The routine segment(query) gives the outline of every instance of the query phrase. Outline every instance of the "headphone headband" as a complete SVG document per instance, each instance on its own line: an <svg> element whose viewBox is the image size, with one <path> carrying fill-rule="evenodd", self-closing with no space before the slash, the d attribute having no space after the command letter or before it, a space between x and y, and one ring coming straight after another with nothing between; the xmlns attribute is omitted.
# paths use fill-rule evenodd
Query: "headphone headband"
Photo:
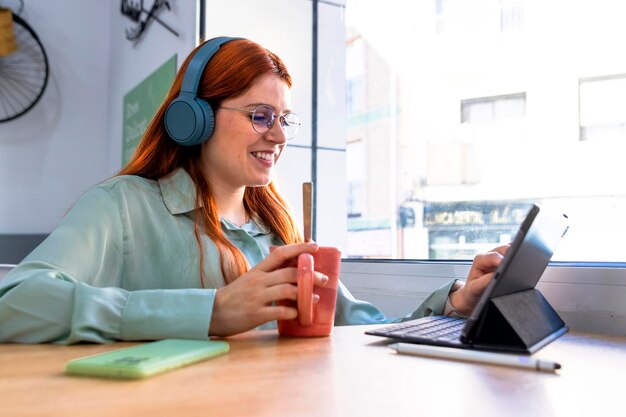
<svg viewBox="0 0 626 417"><path fill-rule="evenodd" d="M209 41L195 53L193 57L189 63L184 75L181 90L181 92L191 93L195 96L196 95L198 86L204 70L209 61L222 45L233 40L239 40L244 38L228 37L218 37Z"/></svg>

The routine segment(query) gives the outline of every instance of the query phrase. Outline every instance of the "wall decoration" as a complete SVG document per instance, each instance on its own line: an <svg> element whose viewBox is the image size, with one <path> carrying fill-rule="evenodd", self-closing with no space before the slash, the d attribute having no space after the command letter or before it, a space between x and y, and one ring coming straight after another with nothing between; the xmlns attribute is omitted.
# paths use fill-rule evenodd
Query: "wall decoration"
<svg viewBox="0 0 626 417"><path fill-rule="evenodd" d="M38 36L29 24L19 16L23 9L24 3L20 0L20 7L18 12L13 12L9 9L0 8L0 123L13 120L23 115L35 106L42 96L47 86L49 74L49 65L46 52Z"/></svg>
<svg viewBox="0 0 626 417"><path fill-rule="evenodd" d="M170 88L176 72L176 67L177 55L175 55L167 61L144 80L125 95L123 99L123 126L122 149L122 165L124 165L130 160L141 137L145 131L150 121L165 98Z"/></svg>
<svg viewBox="0 0 626 417"><path fill-rule="evenodd" d="M178 37L179 33L173 29L159 18L158 15L165 7L168 11L171 10L169 2L165 0L154 0L151 8L148 11L144 6L144 0L121 0L121 13L138 24L134 27L126 29L126 38L130 41L136 42L142 35L152 21L153 20L160 24L173 34ZM142 15L146 15L146 16L142 21Z"/></svg>

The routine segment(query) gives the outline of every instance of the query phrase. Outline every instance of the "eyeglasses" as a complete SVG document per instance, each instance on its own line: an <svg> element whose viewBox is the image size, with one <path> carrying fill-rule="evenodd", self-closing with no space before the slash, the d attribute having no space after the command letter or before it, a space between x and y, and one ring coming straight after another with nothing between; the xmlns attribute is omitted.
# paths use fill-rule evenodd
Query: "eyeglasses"
<svg viewBox="0 0 626 417"><path fill-rule="evenodd" d="M299 116L294 113L289 113L282 115L277 115L275 110L269 105L262 104L251 110L237 108L233 108L221 106L218 108L222 109L239 111L243 113L247 113L251 115L252 128L259 133L267 133L274 125L277 118L284 133L287 140L293 139L296 135L301 124Z"/></svg>

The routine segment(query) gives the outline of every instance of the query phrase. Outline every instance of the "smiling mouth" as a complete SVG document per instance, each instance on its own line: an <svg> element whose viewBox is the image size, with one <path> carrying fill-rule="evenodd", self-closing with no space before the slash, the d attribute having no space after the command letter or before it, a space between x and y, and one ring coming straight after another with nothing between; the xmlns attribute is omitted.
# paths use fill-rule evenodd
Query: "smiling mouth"
<svg viewBox="0 0 626 417"><path fill-rule="evenodd" d="M257 158L267 161L273 161L275 156L275 154L274 153L258 152L251 152L252 155Z"/></svg>

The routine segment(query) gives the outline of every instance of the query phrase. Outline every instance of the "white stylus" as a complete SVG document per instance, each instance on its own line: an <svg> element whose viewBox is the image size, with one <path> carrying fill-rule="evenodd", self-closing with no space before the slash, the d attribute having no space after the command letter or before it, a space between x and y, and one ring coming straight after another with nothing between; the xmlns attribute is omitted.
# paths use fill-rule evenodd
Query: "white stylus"
<svg viewBox="0 0 626 417"><path fill-rule="evenodd" d="M399 353L429 357L473 362L521 368L533 369L538 371L551 372L561 368L560 364L555 362L531 357L504 353L499 353L471 350L435 346L403 343L395 343L388 346Z"/></svg>

